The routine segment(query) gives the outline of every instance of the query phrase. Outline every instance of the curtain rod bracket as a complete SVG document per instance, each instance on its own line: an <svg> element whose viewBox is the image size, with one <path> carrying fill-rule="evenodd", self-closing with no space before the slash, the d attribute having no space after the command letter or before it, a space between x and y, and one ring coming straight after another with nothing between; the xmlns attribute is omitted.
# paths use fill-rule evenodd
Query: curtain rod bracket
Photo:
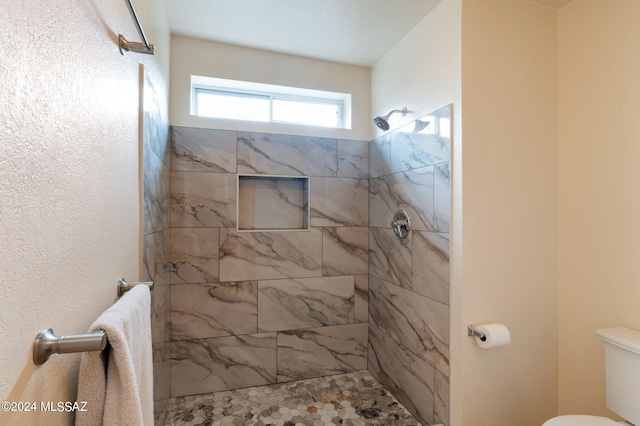
<svg viewBox="0 0 640 426"><path fill-rule="evenodd" d="M124 55L128 51L138 53L154 55L155 53L155 46L150 44L149 43L143 30L139 19L131 0L125 0L134 23L142 41L142 43L136 42L130 42L126 40L122 34L119 34L119 49L121 54Z"/></svg>
<svg viewBox="0 0 640 426"><path fill-rule="evenodd" d="M124 36L120 34L119 37L119 50L122 55L129 51L131 52L144 54L155 55L155 47L152 43L147 46L142 43L134 42L127 41Z"/></svg>

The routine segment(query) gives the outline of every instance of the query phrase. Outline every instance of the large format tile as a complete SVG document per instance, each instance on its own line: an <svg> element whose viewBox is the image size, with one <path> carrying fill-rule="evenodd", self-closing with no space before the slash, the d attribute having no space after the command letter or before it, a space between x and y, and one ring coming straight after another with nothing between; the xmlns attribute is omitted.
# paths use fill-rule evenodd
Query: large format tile
<svg viewBox="0 0 640 426"><path fill-rule="evenodd" d="M445 304L449 304L449 279L450 275L449 262L449 234L440 234L432 232L425 232L415 231L412 236L412 282L411 289L416 292L434 299Z"/></svg>
<svg viewBox="0 0 640 426"><path fill-rule="evenodd" d="M258 331L275 331L354 323L354 279L352 275L342 277L328 277L280 280L258 281Z"/></svg>
<svg viewBox="0 0 640 426"><path fill-rule="evenodd" d="M434 369L427 363L399 345L374 326L370 325L369 329L368 352L368 370L400 401L422 424L427 425L433 424L434 416Z"/></svg>
<svg viewBox="0 0 640 426"><path fill-rule="evenodd" d="M396 341L440 371L448 377L449 371L449 311L448 306L413 292L385 282L370 276L369 287L369 322L377 327Z"/></svg>
<svg viewBox="0 0 640 426"><path fill-rule="evenodd" d="M344 140L338 140L338 177L359 178L369 178L369 142L364 141Z"/></svg>
<svg viewBox="0 0 640 426"><path fill-rule="evenodd" d="M286 175L327 176L337 177L337 141L333 139L311 137L241 132L238 135L238 173Z"/></svg>
<svg viewBox="0 0 640 426"><path fill-rule="evenodd" d="M433 113L412 122L390 134L391 144L391 167L392 173L396 173L432 165L440 162L449 161L451 148L451 107L448 105Z"/></svg>
<svg viewBox="0 0 640 426"><path fill-rule="evenodd" d="M191 395L259 385L276 383L276 332L250 335L222 337L207 339L172 342L171 347L171 396Z"/></svg>
<svg viewBox="0 0 640 426"><path fill-rule="evenodd" d="M397 237L391 229L375 228L370 228L369 251L369 274L400 286L407 288L411 288L411 248L412 232L407 238L402 240Z"/></svg>
<svg viewBox="0 0 640 426"><path fill-rule="evenodd" d="M143 236L169 227L170 205L170 172L168 168L156 154L145 146L143 162L144 171L143 176L143 208L144 212L143 221Z"/></svg>
<svg viewBox="0 0 640 426"><path fill-rule="evenodd" d="M370 183L370 225L377 227L389 227L395 212L401 209L407 210L411 221L411 230L433 230L434 202L434 194L433 167L431 166L372 179Z"/></svg>
<svg viewBox="0 0 640 426"><path fill-rule="evenodd" d="M219 229L215 228L171 228L171 262L172 266L171 275L171 284L218 282L218 275Z"/></svg>
<svg viewBox="0 0 640 426"><path fill-rule="evenodd" d="M445 426L449 426L449 378L437 370L435 373L434 388L434 423L439 423Z"/></svg>
<svg viewBox="0 0 640 426"><path fill-rule="evenodd" d="M368 269L369 232L367 227L327 227L323 229L323 276L368 274Z"/></svg>
<svg viewBox="0 0 640 426"><path fill-rule="evenodd" d="M257 329L257 281L245 281L243 282L236 282L212 284L192 284L171 286L171 339L176 340L186 340L256 333Z"/></svg>
<svg viewBox="0 0 640 426"><path fill-rule="evenodd" d="M451 190L450 167L450 162L435 165L434 178L434 227L437 232L450 232Z"/></svg>
<svg viewBox="0 0 640 426"><path fill-rule="evenodd" d="M367 226L369 213L369 179L330 178L311 177L310 189L311 226Z"/></svg>
<svg viewBox="0 0 640 426"><path fill-rule="evenodd" d="M278 232L238 232L231 229L221 229L220 242L220 281L240 281L247 280L313 277L322 275L322 229L313 228L308 231Z"/></svg>
<svg viewBox="0 0 640 426"><path fill-rule="evenodd" d="M365 369L367 365L366 353L367 333L367 324L353 324L347 325L300 330L293 330L278 333L277 342L278 370L277 380L281 382L330 375Z"/></svg>
<svg viewBox="0 0 640 426"><path fill-rule="evenodd" d="M172 171L171 176L171 227L235 227L236 221L237 178L235 174L212 173L206 172L184 172Z"/></svg>
<svg viewBox="0 0 640 426"><path fill-rule="evenodd" d="M224 173L235 173L237 160L236 154L237 132L230 131L183 127L173 127L172 138L172 145L171 170L178 171L198 171Z"/></svg>
<svg viewBox="0 0 640 426"><path fill-rule="evenodd" d="M168 285L170 282L170 228L159 231L143 236L143 268L142 279L146 281L154 281L154 285L159 286Z"/></svg>
<svg viewBox="0 0 640 426"><path fill-rule="evenodd" d="M354 277L355 289L354 311L355 323L365 322L364 323L368 322L368 287L369 275L357 275Z"/></svg>
<svg viewBox="0 0 640 426"><path fill-rule="evenodd" d="M370 142L370 178L385 176L391 173L391 143L389 134L385 134L377 138Z"/></svg>

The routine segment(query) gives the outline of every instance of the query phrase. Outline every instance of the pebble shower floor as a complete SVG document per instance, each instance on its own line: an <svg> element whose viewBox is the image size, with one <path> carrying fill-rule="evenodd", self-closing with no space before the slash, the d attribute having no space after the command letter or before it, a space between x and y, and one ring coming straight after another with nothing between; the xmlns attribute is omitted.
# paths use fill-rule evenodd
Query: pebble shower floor
<svg viewBox="0 0 640 426"><path fill-rule="evenodd" d="M334 425L353 426L370 425L393 426L421 426L407 410L366 371L351 373L306 380L199 395L171 398L165 426L183 425L194 426L200 425L213 426L238 425L272 426L327 426Z"/></svg>

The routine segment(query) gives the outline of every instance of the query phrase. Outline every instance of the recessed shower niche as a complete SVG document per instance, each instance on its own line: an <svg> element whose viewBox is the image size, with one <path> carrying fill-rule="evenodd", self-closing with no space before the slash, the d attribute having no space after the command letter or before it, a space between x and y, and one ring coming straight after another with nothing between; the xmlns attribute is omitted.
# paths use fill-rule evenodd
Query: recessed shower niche
<svg viewBox="0 0 640 426"><path fill-rule="evenodd" d="M256 175L238 175L238 200L237 204L238 212L237 231L268 231L279 230L288 231L309 229L309 177L303 176Z"/></svg>

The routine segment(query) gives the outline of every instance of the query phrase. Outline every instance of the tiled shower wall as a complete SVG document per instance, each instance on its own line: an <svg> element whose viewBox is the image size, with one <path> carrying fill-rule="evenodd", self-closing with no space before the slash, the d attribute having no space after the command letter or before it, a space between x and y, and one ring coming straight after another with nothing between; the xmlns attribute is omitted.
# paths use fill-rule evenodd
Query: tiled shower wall
<svg viewBox="0 0 640 426"><path fill-rule="evenodd" d="M368 369L423 424L448 424L449 364L449 256L451 105L371 142L370 190L369 335ZM394 213L404 208L410 216L412 232L403 241L395 236L390 224Z"/></svg>
<svg viewBox="0 0 640 426"><path fill-rule="evenodd" d="M174 127L172 131L170 228L171 232L171 395L180 396L295 380L364 369L367 365L369 228L369 142L229 131ZM237 174L310 176L310 230L241 232L237 230ZM249 211L249 215L279 215L279 206L291 208L287 194L274 185L259 197L271 197L274 201L267 211ZM252 209L250 204L240 208Z"/></svg>
<svg viewBox="0 0 640 426"><path fill-rule="evenodd" d="M142 280L154 280L151 315L154 383L154 401L155 423L163 426L170 395L169 322L170 293L169 288L169 270L170 238L169 219L170 193L169 189L170 177L169 165L170 157L169 123L166 113L162 107L150 79L146 76L144 84L144 112L142 120L143 136L143 262Z"/></svg>

